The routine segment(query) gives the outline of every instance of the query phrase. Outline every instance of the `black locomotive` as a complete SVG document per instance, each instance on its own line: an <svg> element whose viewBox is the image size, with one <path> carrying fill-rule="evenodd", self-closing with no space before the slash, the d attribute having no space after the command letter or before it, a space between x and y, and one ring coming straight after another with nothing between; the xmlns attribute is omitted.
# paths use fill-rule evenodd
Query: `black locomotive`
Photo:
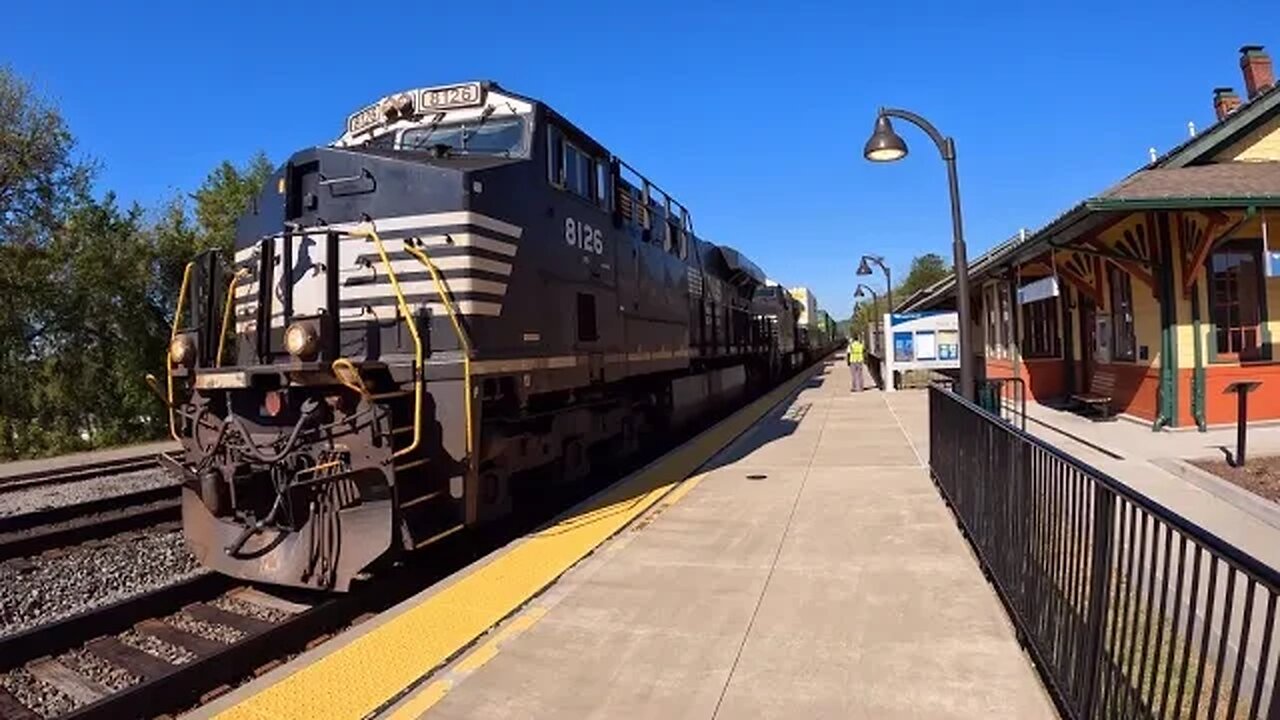
<svg viewBox="0 0 1280 720"><path fill-rule="evenodd" d="M188 543L203 564L229 575L274 583L341 590L382 563L510 511L518 488L580 480L602 459L634 452L651 435L671 432L710 407L738 402L799 368L816 349L800 345L795 302L741 253L697 238L689 211L545 104L483 82L395 94L351 116L339 141L296 153L268 182L238 227L234 259L207 252L189 265L169 353L170 424L186 455L169 466L183 478L183 518Z"/></svg>

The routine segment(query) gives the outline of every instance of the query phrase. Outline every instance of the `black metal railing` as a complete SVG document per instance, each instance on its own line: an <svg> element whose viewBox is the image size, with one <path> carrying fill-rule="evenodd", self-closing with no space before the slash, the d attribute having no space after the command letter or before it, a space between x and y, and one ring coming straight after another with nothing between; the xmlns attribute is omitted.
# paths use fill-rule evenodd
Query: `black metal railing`
<svg viewBox="0 0 1280 720"><path fill-rule="evenodd" d="M977 396L977 404L989 412L1025 430L1026 426L1026 384L1022 378L1005 377L1003 378L985 378L975 382L975 392Z"/></svg>
<svg viewBox="0 0 1280 720"><path fill-rule="evenodd" d="M1275 693L1280 642L1275 636L1280 572L1102 472L1024 432L944 388L929 388L931 474L989 575L1062 713L1071 718L1280 718L1280 693Z"/></svg>

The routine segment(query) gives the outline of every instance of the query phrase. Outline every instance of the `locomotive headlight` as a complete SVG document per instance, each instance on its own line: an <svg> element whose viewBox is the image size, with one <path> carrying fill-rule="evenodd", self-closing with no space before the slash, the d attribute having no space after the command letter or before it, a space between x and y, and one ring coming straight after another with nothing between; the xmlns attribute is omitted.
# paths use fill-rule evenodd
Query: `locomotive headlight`
<svg viewBox="0 0 1280 720"><path fill-rule="evenodd" d="M171 339L168 350L170 362L175 366L188 367L194 364L196 357L196 344L194 336L188 333L184 333L176 336Z"/></svg>
<svg viewBox="0 0 1280 720"><path fill-rule="evenodd" d="M300 321L290 325L285 332L284 343L286 350L292 355L300 359L307 360L314 358L319 349L319 334L314 324L310 322Z"/></svg>

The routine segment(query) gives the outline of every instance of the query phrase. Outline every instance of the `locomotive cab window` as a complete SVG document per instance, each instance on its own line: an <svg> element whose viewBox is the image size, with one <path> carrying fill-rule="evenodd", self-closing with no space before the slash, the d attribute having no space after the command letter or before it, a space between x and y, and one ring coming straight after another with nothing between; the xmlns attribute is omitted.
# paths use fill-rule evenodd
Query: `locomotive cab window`
<svg viewBox="0 0 1280 720"><path fill-rule="evenodd" d="M564 136L563 132L553 126L548 127L548 162L549 178L553 185L573 193L583 199L603 207L607 207L607 166Z"/></svg>

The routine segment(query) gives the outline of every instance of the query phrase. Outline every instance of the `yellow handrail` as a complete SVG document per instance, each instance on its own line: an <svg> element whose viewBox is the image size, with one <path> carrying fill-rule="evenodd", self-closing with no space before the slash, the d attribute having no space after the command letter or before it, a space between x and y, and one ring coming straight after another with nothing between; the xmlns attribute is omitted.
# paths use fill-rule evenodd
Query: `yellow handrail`
<svg viewBox="0 0 1280 720"><path fill-rule="evenodd" d="M369 398L370 394L361 377L358 369L350 359L340 356L331 363L331 369L335 376L341 384L356 392L365 399Z"/></svg>
<svg viewBox="0 0 1280 720"><path fill-rule="evenodd" d="M174 387L172 357L171 350L172 342L177 336L181 320L194 262L188 262L184 269L183 277L177 301L177 306L171 328L170 344L166 349L167 385L167 391L170 433L174 440L180 442L181 438L177 432L173 398L174 394Z"/></svg>
<svg viewBox="0 0 1280 720"><path fill-rule="evenodd" d="M221 367L227 330L233 307L235 290L240 279L248 274L248 269L241 268L233 274L228 287L218 344L215 360L215 367Z"/></svg>
<svg viewBox="0 0 1280 720"><path fill-rule="evenodd" d="M409 308L381 239L371 224L367 228L362 226L352 231L352 235L358 237L367 237L373 241L386 271L397 300L398 307L405 320L415 346L414 387L415 399L413 440L411 444L393 453L392 460L417 450L421 437L423 354L422 345L415 320ZM335 364L345 358L339 358Z"/></svg>
<svg viewBox="0 0 1280 720"><path fill-rule="evenodd" d="M431 275L437 292L440 296L447 311L463 353L464 409L466 424L465 439L468 458L473 455L472 399L470 365L471 347L469 339L458 318L458 313L445 284L433 262L421 248L410 245L410 241L406 240L404 249L426 266Z"/></svg>

